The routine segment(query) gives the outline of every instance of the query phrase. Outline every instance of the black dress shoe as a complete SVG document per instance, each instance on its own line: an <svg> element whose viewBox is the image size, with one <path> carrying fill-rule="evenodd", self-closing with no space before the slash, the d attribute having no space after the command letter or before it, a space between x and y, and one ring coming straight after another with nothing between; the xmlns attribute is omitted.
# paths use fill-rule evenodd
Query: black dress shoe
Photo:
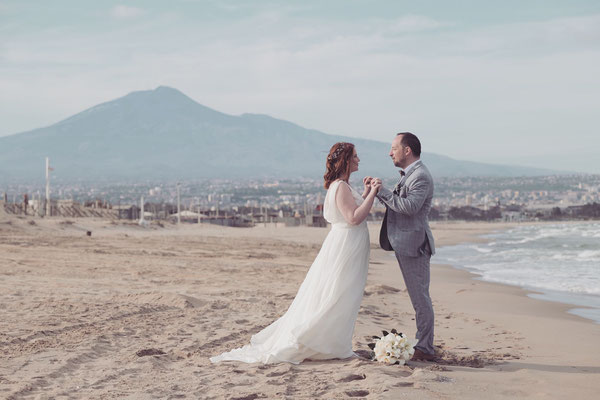
<svg viewBox="0 0 600 400"><path fill-rule="evenodd" d="M436 358L435 354L431 354L425 353L419 349L415 349L415 351L411 359L411 361L432 361L436 359Z"/></svg>

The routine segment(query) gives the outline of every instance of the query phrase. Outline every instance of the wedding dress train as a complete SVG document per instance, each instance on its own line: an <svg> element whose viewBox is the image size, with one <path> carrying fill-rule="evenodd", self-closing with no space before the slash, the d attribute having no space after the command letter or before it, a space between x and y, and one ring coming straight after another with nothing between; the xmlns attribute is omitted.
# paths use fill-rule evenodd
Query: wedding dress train
<svg viewBox="0 0 600 400"><path fill-rule="evenodd" d="M347 184L339 180L330 184L324 203L324 218L333 225L287 312L277 320L252 337L249 344L214 357L210 359L213 363L230 360L252 363L256 362L269 363L287 362L297 364L306 359L322 359L347 358L355 355L352 349L352 336L366 281L370 249L370 243L366 220L357 226L348 224L336 205L335 196L338 186ZM362 203L363 199L352 187L352 193L358 204Z"/></svg>

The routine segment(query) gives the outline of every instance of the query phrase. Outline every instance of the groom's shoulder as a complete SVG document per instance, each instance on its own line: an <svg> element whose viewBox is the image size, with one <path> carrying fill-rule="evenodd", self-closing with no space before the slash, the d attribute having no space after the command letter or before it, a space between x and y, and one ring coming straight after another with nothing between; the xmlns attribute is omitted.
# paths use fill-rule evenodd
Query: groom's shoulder
<svg viewBox="0 0 600 400"><path fill-rule="evenodd" d="M421 161L417 166L415 171L415 175L425 175L429 177L431 177L431 174L429 170L425 164Z"/></svg>
<svg viewBox="0 0 600 400"><path fill-rule="evenodd" d="M431 183L429 184L433 184L433 178L428 168L421 162L410 177L413 182L422 181L420 182L425 181Z"/></svg>

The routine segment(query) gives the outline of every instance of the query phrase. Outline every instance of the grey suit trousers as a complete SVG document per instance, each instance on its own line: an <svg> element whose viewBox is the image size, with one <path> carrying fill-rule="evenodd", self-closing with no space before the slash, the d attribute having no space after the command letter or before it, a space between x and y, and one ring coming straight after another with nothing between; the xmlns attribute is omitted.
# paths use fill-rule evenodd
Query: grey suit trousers
<svg viewBox="0 0 600 400"><path fill-rule="evenodd" d="M417 330L416 337L418 341L414 347L428 354L434 354L435 352L433 345L434 329L434 313L431 299L429 294L430 274L430 265L431 251L426 241L420 255L416 257L405 256L395 252L412 304L416 314L416 320Z"/></svg>

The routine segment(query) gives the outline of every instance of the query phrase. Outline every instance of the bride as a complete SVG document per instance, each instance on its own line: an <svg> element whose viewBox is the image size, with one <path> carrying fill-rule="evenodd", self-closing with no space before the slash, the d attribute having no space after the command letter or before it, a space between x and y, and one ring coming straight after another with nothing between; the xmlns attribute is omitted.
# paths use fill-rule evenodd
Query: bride
<svg viewBox="0 0 600 400"><path fill-rule="evenodd" d="M251 363L270 363L287 362L297 364L306 359L321 359L347 358L355 355L352 349L352 336L367 277L370 248L370 242L366 219L381 184L364 180L364 191L361 197L348 183L350 174L358 170L359 158L352 143L339 142L333 145L327 157L324 187L328 189L324 204L324 217L332 227L289 308L283 316L252 337L249 344L211 358L212 363L229 360Z"/></svg>

